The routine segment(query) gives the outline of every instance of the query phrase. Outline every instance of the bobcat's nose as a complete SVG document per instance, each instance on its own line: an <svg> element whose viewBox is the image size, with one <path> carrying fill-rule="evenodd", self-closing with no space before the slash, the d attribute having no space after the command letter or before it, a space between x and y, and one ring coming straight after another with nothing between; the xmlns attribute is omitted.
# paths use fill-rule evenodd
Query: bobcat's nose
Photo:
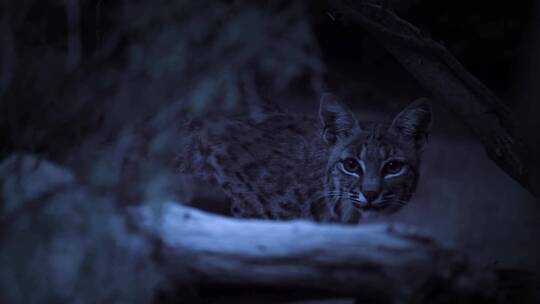
<svg viewBox="0 0 540 304"><path fill-rule="evenodd" d="M364 191L362 192L368 203L370 203L376 199L379 195L379 192L377 191Z"/></svg>

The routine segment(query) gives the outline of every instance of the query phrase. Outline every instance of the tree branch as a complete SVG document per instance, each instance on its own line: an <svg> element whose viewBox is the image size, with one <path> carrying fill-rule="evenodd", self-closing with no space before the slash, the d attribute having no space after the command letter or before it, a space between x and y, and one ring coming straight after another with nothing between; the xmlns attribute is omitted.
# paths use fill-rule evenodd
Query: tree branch
<svg viewBox="0 0 540 304"><path fill-rule="evenodd" d="M427 37L418 29L411 24L400 18L391 11L381 6L377 5L371 0L364 0L351 5L344 1L331 2L334 9L361 25L373 35L419 82L425 89L432 93L435 100L441 103L457 115L463 121L482 143L489 157L504 171L511 176L532 193L538 195L537 191L533 184L533 172L523 164L529 163L532 159L522 143L513 134L513 121L510 110L484 85L458 62L442 44L438 43Z"/></svg>

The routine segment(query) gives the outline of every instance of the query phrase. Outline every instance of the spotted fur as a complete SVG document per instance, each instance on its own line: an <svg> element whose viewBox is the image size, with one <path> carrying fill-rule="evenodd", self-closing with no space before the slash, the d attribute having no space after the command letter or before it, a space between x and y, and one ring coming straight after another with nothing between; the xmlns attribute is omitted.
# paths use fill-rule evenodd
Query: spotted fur
<svg viewBox="0 0 540 304"><path fill-rule="evenodd" d="M420 158L431 123L431 110L429 102L420 99L405 109L390 123L359 123L349 109L333 95L325 94L321 100L319 118L281 113L268 114L264 119L228 120L216 121L197 129L189 150L180 156L182 170L218 183L232 202L232 214L238 217L261 218L282 220L302 218L320 221L357 222L363 218L395 212L408 202L416 187L419 175Z"/></svg>

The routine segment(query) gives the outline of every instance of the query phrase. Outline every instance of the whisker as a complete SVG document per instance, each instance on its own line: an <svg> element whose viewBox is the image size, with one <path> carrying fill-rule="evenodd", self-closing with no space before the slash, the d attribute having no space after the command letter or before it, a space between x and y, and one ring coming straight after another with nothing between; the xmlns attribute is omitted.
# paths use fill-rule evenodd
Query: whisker
<svg viewBox="0 0 540 304"><path fill-rule="evenodd" d="M323 192L320 197L348 197L352 194L348 192L333 191L329 191L327 192Z"/></svg>
<svg viewBox="0 0 540 304"><path fill-rule="evenodd" d="M400 200L386 200L381 202L376 205L377 207L382 208L390 206L397 206L401 207L406 205L407 203L406 201Z"/></svg>
<svg viewBox="0 0 540 304"><path fill-rule="evenodd" d="M354 202L357 202L362 204L365 203L361 200L356 198L349 197L349 201L350 200Z"/></svg>
<svg viewBox="0 0 540 304"><path fill-rule="evenodd" d="M327 192L322 192L322 194L339 194L343 192L340 191L325 191Z"/></svg>
<svg viewBox="0 0 540 304"><path fill-rule="evenodd" d="M320 198L346 198L348 197L340 194L327 194L325 195L321 195Z"/></svg>

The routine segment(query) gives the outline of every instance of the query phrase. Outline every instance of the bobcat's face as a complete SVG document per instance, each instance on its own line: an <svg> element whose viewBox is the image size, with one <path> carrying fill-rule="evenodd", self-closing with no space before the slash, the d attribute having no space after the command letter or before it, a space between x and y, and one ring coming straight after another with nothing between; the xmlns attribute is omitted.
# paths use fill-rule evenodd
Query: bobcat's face
<svg viewBox="0 0 540 304"><path fill-rule="evenodd" d="M431 108L429 102L425 100L419 100L413 103L396 116L391 124L373 124L360 126L352 114L335 96L326 94L321 101L320 115L323 128L323 136L326 142L331 145L324 196L333 204L336 215L343 221L349 221L355 212L363 218L392 213L398 210L407 203L415 189L418 180L421 151L425 143L431 122Z"/></svg>

